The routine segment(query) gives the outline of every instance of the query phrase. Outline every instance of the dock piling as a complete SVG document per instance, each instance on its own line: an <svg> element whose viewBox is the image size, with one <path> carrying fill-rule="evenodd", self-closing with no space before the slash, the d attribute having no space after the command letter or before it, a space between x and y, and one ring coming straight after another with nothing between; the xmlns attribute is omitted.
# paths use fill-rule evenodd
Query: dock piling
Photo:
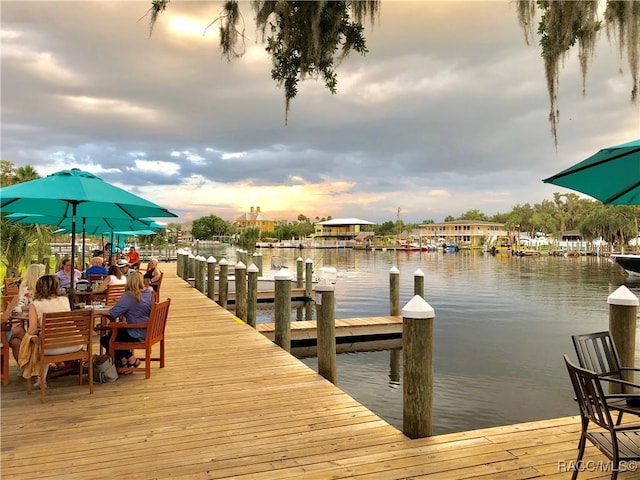
<svg viewBox="0 0 640 480"><path fill-rule="evenodd" d="M335 385L337 385L337 379L335 325L335 286L330 283L321 282L315 288L316 293L317 331L317 349L318 373Z"/></svg>
<svg viewBox="0 0 640 480"><path fill-rule="evenodd" d="M228 288L228 262L224 257L219 263L219 275L218 298L218 304L224 308L227 308Z"/></svg>
<svg viewBox="0 0 640 480"><path fill-rule="evenodd" d="M609 329L611 333L620 358L621 366L626 367L634 367L635 361L636 333L636 325L638 305L640 302L636 295L623 285L608 296L607 301L609 305ZM610 385L609 390L611 394L618 393L626 393L631 390L625 386L622 390L620 385L609 381ZM624 380L634 382L633 372L623 372Z"/></svg>
<svg viewBox="0 0 640 480"><path fill-rule="evenodd" d="M424 273L421 269L417 269L414 273L414 295L418 295L424 299Z"/></svg>
<svg viewBox="0 0 640 480"><path fill-rule="evenodd" d="M291 276L284 268L275 275L275 296L274 300L275 316L275 327L274 342L289 353L291 345L290 337L291 338L291 282Z"/></svg>
<svg viewBox="0 0 640 480"><path fill-rule="evenodd" d="M403 433L413 439L431 436L432 432L433 380L433 326L435 314L433 309L420 295L415 295L402 310L403 322L403 362L404 366L403 385Z"/></svg>
<svg viewBox="0 0 640 480"><path fill-rule="evenodd" d="M255 328L257 324L257 299L258 283L259 269L255 264L251 264L247 269L248 282L247 295L247 324Z"/></svg>
<svg viewBox="0 0 640 480"><path fill-rule="evenodd" d="M305 259L305 296L308 300L312 297L313 273L313 260L309 258ZM312 320L313 316L313 302L310 300L305 301L305 319L308 321Z"/></svg>
<svg viewBox="0 0 640 480"><path fill-rule="evenodd" d="M235 313L237 317L246 322L247 314L247 280L246 276L247 272L247 268L243 262L238 262L235 266Z"/></svg>
<svg viewBox="0 0 640 480"><path fill-rule="evenodd" d="M210 299L215 301L215 272L217 260L211 255L207 260L207 295Z"/></svg>

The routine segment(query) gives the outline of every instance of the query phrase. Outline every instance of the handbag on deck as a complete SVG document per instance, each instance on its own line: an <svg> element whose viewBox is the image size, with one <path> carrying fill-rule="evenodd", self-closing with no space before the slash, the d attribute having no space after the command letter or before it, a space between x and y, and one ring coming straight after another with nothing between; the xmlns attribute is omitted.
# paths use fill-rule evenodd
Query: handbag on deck
<svg viewBox="0 0 640 480"><path fill-rule="evenodd" d="M114 363L109 355L94 355L93 359L94 381L101 383L113 382L117 380L119 375L118 375L116 367Z"/></svg>

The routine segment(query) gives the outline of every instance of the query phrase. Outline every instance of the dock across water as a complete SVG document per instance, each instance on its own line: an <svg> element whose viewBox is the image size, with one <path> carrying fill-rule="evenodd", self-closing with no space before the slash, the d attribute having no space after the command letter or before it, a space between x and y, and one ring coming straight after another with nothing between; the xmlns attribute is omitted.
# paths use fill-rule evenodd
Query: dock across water
<svg viewBox="0 0 640 480"><path fill-rule="evenodd" d="M0 475L3 479L168 479L347 479L482 479L571 478L566 468L575 458L580 429L580 417L569 417L469 431L412 440L274 344L262 334L245 324L175 276L175 264L165 264L161 296L173 298L167 328L167 363L164 369L153 366L150 380L139 374L122 376L113 384L96 384L93 396L71 376L50 380L45 405L40 403L38 394L27 395L24 380L18 377L12 360L11 384L1 387L1 452ZM604 460L592 447L588 447L586 460ZM604 472L579 478L609 478L609 472ZM633 473L625 473L619 479L639 478Z"/></svg>

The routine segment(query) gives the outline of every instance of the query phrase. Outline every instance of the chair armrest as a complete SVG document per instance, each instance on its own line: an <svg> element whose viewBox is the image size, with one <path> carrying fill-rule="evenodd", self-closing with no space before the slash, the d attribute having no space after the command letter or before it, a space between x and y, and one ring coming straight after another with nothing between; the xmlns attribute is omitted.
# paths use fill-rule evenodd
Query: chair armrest
<svg viewBox="0 0 640 480"><path fill-rule="evenodd" d="M640 389L640 385L635 383L630 382L625 380L618 379L607 377L599 377L600 380L609 382L633 387L637 389Z"/></svg>
<svg viewBox="0 0 640 480"><path fill-rule="evenodd" d="M640 372L640 368L628 367L620 367L620 370L623 371L629 371Z"/></svg>
<svg viewBox="0 0 640 480"><path fill-rule="evenodd" d="M111 322L105 327L113 330L124 329L129 329L133 328L137 329L142 328L148 328L148 322L136 323L115 322Z"/></svg>

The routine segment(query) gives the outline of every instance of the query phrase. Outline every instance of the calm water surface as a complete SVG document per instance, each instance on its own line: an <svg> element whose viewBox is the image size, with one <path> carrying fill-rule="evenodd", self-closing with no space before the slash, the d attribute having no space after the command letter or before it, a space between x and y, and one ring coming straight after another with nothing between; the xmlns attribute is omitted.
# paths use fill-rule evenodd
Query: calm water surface
<svg viewBox="0 0 640 480"><path fill-rule="evenodd" d="M334 266L338 271L336 290L336 318L389 315L389 269L395 265L400 271L401 309L413 296L414 273L418 268L424 272L425 300L435 309L434 336L434 434L578 414L561 354L573 352L570 335L608 329L608 313L607 296L626 281L624 272L606 258L580 257L499 258L477 252L439 253L360 251L347 249L315 250L276 249L263 251L264 265L270 265L271 255L277 255L295 273L297 257L312 258L316 273L321 266ZM402 429L402 386L389 381L389 351L338 355L338 386L395 427ZM217 259L235 260L235 249L213 251ZM259 321L273 322L272 310L261 310ZM302 360L312 368L317 369L316 358Z"/></svg>

